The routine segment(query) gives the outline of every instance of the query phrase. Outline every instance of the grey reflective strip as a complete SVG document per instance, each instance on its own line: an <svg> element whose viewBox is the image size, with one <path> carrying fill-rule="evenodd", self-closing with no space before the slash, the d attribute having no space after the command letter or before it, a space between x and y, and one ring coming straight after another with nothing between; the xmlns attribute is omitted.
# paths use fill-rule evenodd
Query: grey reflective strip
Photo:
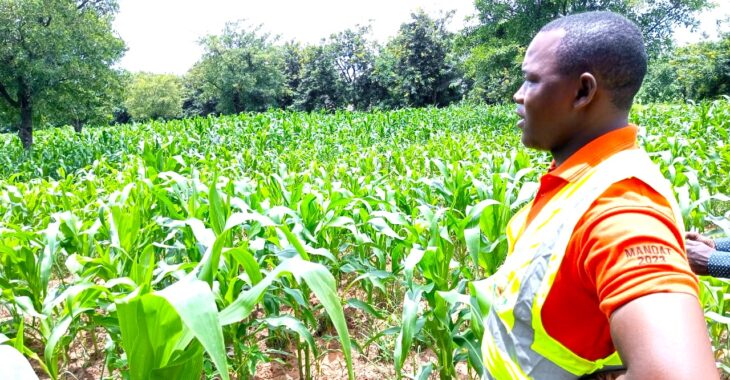
<svg viewBox="0 0 730 380"><path fill-rule="evenodd" d="M529 345L518 345L510 344L504 341L500 341L498 337L510 336L510 340L517 339L521 339L519 334L530 334L528 339L534 339L534 330L530 333L526 330L519 333L510 334L507 328L501 320L490 313L486 321L487 327L492 333L495 341L498 347L509 355L511 359L520 365L520 367L525 374L534 379L538 379L573 380L579 377L561 368L556 364L531 349ZM496 378L487 372L485 378L490 379L497 379ZM515 329L511 330L514 332L518 325L515 320ZM496 380L513 380L511 379L498 379ZM498 335L493 333L497 331Z"/></svg>
<svg viewBox="0 0 730 380"><path fill-rule="evenodd" d="M536 379L549 379L562 380L577 379L577 376L563 369L551 361L531 349L534 338L535 332L532 326L532 308L533 300L547 272L548 262L552 254L553 249L558 239L552 239L553 241L543 242L539 247L523 278L527 280L520 288L517 300L513 310L514 318L514 325L511 333L494 311L490 311L486 319L487 329L491 334L499 350L506 354L517 363L523 372L530 377ZM566 223L562 222L556 230L556 236L563 232ZM491 375L487 374L486 379L493 379Z"/></svg>
<svg viewBox="0 0 730 380"><path fill-rule="evenodd" d="M657 189L656 176L658 169L651 164L656 172L642 173L641 170L646 169L645 165L629 165L624 168L641 169L638 173L631 170L620 171L608 170L601 170L601 166L608 166L608 161L619 160L644 160L652 163L643 151L625 151L615 155L610 159L596 167L596 172L570 200L571 204L561 208L566 215L554 216L555 224L547 226L555 232L545 231L543 236L553 236L554 238L543 241L534 254L531 262L522 276L522 283L513 309L514 323L511 333L494 311L490 311L486 319L487 331L491 334L497 348L515 361L525 374L534 379L578 379L579 377L565 370L533 350L535 332L532 326L532 307L540 287L546 276L549 262L553 252L560 251L564 252L574 229L577 223L593 202L613 184L627 178L636 177L650 185L662 195L667 189ZM537 216L521 236L529 236L533 226L540 224ZM522 245L519 241L515 244L515 250L520 250ZM486 374L485 378L492 379L491 374Z"/></svg>
<svg viewBox="0 0 730 380"><path fill-rule="evenodd" d="M535 332L533 328L532 314L533 300L539 288L547 273L549 260L561 234L565 231L569 219L564 217L554 230L556 238L542 243L538 248L522 279L523 279L513 311L514 323L511 333L494 311L490 311L486 319L487 330L491 333L497 347L519 365L522 371L531 378L561 380L575 379L579 377L558 366L532 349Z"/></svg>

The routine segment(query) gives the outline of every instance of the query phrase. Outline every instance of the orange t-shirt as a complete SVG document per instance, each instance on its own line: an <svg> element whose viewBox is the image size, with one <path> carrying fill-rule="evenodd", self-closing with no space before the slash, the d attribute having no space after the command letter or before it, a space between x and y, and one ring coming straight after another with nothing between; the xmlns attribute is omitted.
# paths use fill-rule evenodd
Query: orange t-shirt
<svg viewBox="0 0 730 380"><path fill-rule="evenodd" d="M615 351L610 334L609 318L616 309L638 297L657 292L679 292L698 295L698 280L691 271L685 255L683 236L675 223L671 207L656 191L638 179L632 178L614 184L597 199L579 221L571 237L562 263L542 310L542 319L547 333L575 353L588 360L596 360L607 356ZM548 173L543 176L527 220L528 225L540 210L562 187L584 175L586 171L614 153L635 147L637 127L630 125L599 137L580 149L557 168L554 162Z"/></svg>

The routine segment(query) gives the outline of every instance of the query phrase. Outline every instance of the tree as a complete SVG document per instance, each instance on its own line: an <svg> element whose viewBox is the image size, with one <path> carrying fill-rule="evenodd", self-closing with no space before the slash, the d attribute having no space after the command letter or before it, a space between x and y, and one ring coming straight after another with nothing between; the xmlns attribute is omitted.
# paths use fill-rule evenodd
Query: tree
<svg viewBox="0 0 730 380"><path fill-rule="evenodd" d="M580 12L600 10L608 10L619 13L636 22L641 30L651 55L656 55L671 44L672 31L677 26L693 26L697 23L693 16L696 12L705 9L709 6L709 0L673 0L651 1L619 0L553 0L543 1L521 0L476 0L475 4L478 14L479 25L469 31L481 40L494 40L515 42L522 46L526 46L541 27L557 17Z"/></svg>
<svg viewBox="0 0 730 380"><path fill-rule="evenodd" d="M44 111L44 118L51 125L58 126L71 125L77 133L81 133L83 126L88 124L95 125L108 125L114 118L114 108L123 102L124 84L125 74L117 70L99 71L97 75L106 75L105 77L87 78L77 77L62 83L48 91L47 98L53 100L42 107Z"/></svg>
<svg viewBox="0 0 730 380"><path fill-rule="evenodd" d="M271 107L279 107L278 103L285 89L285 79L282 68L283 62L280 50L272 44L271 37L267 34L260 32L260 27L249 30L241 22L227 23L221 36L213 35L203 38L201 43L205 51L202 60L196 64L199 73L201 95L206 99L213 99L219 112L228 114L249 111L263 111Z"/></svg>
<svg viewBox="0 0 730 380"><path fill-rule="evenodd" d="M679 100L693 100L697 101L716 98L722 95L730 95L730 34L726 34L718 41L706 41L674 49L659 57L649 66L649 71L640 92L636 97L643 102L667 102Z"/></svg>
<svg viewBox="0 0 730 380"><path fill-rule="evenodd" d="M299 85L297 89L297 95L294 104L295 108L303 111L324 110L331 111L344 106L346 101L343 89L343 82L339 79L339 74L335 65L333 52L330 46L324 44L317 46L309 46L304 49L302 60L301 77Z"/></svg>
<svg viewBox="0 0 730 380"><path fill-rule="evenodd" d="M19 137L26 150L32 146L33 123L45 112L75 108L79 123L93 118L96 109L102 108L101 99L93 99L108 89L108 79L116 77L116 72L111 67L122 55L125 48L122 40L114 36L112 29L112 18L117 9L116 0L45 1L41 0L1 0L0 5L0 37L3 42L0 46L0 97L18 124Z"/></svg>
<svg viewBox="0 0 730 380"><path fill-rule="evenodd" d="M672 61L673 66L677 68L677 80L683 88L684 99L698 100L715 98L721 95L730 95L730 34L726 34L721 40L702 42L678 49Z"/></svg>
<svg viewBox="0 0 730 380"><path fill-rule="evenodd" d="M133 120L138 121L144 121L152 119L162 119L167 120L177 118L182 116L183 90L180 78L171 74L163 74L137 73L133 78L127 89L124 103Z"/></svg>
<svg viewBox="0 0 730 380"><path fill-rule="evenodd" d="M301 82L302 58L302 49L299 43L292 41L285 43L282 48L283 66L283 72L285 79L285 89L279 102L281 107L286 108L293 106L297 93L298 88Z"/></svg>
<svg viewBox="0 0 730 380"><path fill-rule="evenodd" d="M637 102L641 103L664 102L674 102L684 99L683 87L678 81L677 74L677 70L672 61L675 50L673 49L662 55L654 58L649 61L647 73L641 88L635 97Z"/></svg>
<svg viewBox="0 0 730 380"><path fill-rule="evenodd" d="M708 7L709 0L673 0L651 1L619 0L553 0L543 1L521 0L476 0L476 4L478 25L465 29L463 38L458 43L459 49L466 58L467 79L474 85L468 97L489 102L509 101L520 82L520 67L525 48L541 27L557 17L574 13L597 10L609 10L619 13L636 22L642 31L650 58L656 59L665 51L671 48L671 38L673 29L678 26L692 26L696 24L695 13Z"/></svg>
<svg viewBox="0 0 730 380"><path fill-rule="evenodd" d="M216 94L204 91L206 78L204 76L203 67L200 62L192 67L184 76L182 81L183 85L183 94L182 113L184 117L206 116L217 113L218 108Z"/></svg>
<svg viewBox="0 0 730 380"><path fill-rule="evenodd" d="M371 31L371 26L358 26L354 29L349 29L331 36L330 41L333 57L343 88L345 101L356 109L367 110L377 103L383 92L374 76L375 62L377 45L367 40L367 35Z"/></svg>
<svg viewBox="0 0 730 380"><path fill-rule="evenodd" d="M389 90L391 96L390 103L396 106L403 105L415 107L421 107L429 105L444 106L459 98L461 85L452 51L453 36L444 28L452 13L438 19L431 19L424 11L420 10L411 15L411 22L402 24L396 37L388 43L381 55L377 70L380 82Z"/></svg>
<svg viewBox="0 0 730 380"><path fill-rule="evenodd" d="M490 104L498 103L510 99L522 83L521 63L525 48L515 43L507 43L501 46L480 45L473 48L464 63L465 76L470 82L471 90L466 97L472 101L483 101Z"/></svg>

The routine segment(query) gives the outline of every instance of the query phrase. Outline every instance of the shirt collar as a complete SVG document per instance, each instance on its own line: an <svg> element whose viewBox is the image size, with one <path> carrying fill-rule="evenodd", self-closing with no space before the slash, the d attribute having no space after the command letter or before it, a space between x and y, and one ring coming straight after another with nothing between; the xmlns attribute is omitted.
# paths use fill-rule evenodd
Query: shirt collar
<svg viewBox="0 0 730 380"><path fill-rule="evenodd" d="M589 169L594 167L607 158L614 154L624 150L635 148L638 129L636 125L630 124L626 126L606 133L593 140L581 148L563 162L560 166L556 166L554 159L549 168L548 174L562 179L569 182L573 182L579 178Z"/></svg>

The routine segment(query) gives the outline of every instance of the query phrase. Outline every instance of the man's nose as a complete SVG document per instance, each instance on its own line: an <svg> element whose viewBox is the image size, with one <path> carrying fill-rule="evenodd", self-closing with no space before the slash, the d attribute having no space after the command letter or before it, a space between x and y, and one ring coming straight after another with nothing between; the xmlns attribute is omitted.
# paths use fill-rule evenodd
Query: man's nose
<svg viewBox="0 0 730 380"><path fill-rule="evenodd" d="M513 96L513 99L515 103L519 104L523 104L524 102L524 91L523 93L524 86L524 82L523 85L517 90Z"/></svg>

